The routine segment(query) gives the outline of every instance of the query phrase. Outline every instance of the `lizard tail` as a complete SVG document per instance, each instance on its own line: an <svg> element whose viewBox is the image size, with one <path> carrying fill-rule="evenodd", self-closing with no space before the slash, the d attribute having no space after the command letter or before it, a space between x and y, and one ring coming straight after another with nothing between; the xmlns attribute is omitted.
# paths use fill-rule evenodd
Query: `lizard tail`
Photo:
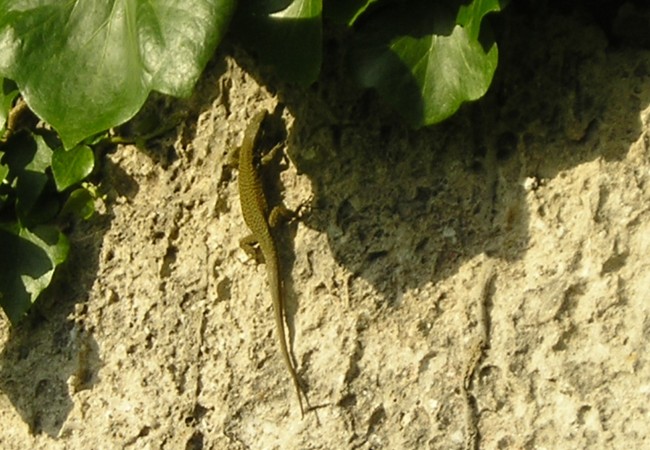
<svg viewBox="0 0 650 450"><path fill-rule="evenodd" d="M278 264L271 261L267 261L268 278L273 299L274 314L281 352L286 365L291 377L298 400L302 417L304 417L304 409L302 396L305 394L300 384L296 369L292 359L287 341L284 315L285 311L282 289L280 281L279 270Z"/></svg>

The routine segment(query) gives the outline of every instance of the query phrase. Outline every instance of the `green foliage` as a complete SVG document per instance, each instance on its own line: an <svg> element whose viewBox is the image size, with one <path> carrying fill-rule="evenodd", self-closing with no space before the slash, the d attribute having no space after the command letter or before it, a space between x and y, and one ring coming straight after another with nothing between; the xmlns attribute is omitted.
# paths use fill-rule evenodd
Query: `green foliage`
<svg viewBox="0 0 650 450"><path fill-rule="evenodd" d="M236 0L186 0L182 2L167 0L135 1L100 0L81 2L71 2L56 0L0 0L0 75L16 81L25 100L33 111L57 130L66 147L70 148L86 137L124 122L136 114L152 89L171 95L187 96L224 33Z"/></svg>
<svg viewBox="0 0 650 450"><path fill-rule="evenodd" d="M374 89L415 128L440 122L456 112L462 103L480 98L487 91L497 66L498 50L495 42L481 41L481 23L486 14L499 11L501 7L499 0L474 0L465 6L454 0L331 0L323 6L325 16L349 28L352 33L349 47L351 72L362 87ZM321 7L320 0L297 0L285 2L270 2L263 0L253 0L239 10L234 24L236 36L249 48L255 52L261 61L274 67L279 75L285 79L307 85L316 80L320 70L322 54Z"/></svg>
<svg viewBox="0 0 650 450"><path fill-rule="evenodd" d="M28 310L44 289L49 285L55 270L67 257L69 245L67 239L54 224L70 214L85 218L93 214L96 195L90 186L80 186L82 180L87 177L94 167L94 156L89 147L82 145L66 150L50 136L38 134L28 129L14 132L4 143L0 143L0 247L2 254L0 261L0 305L12 323L16 323ZM65 190L73 186L78 187L70 192Z"/></svg>
<svg viewBox="0 0 650 450"><path fill-rule="evenodd" d="M351 54L355 76L363 87L373 88L413 126L418 127L439 122L453 114L464 102L477 99L483 96L490 84L497 65L498 51L495 43L489 43L486 48L479 40L481 20L486 13L499 10L499 2L495 0L476 0L466 6L454 9L443 2L433 3L429 0L415 0L407 2L399 2L378 10L370 16L356 35Z"/></svg>
<svg viewBox="0 0 650 450"><path fill-rule="evenodd" d="M173 0L154 0L149 2L104 0L93 2L62 2L55 0L0 0L0 75L15 80L28 105L37 115L55 128L68 149L87 137L125 122L136 114L152 90L176 96L187 96L227 28L235 7L235 0L187 0L181 9ZM349 44L352 72L362 87L374 89L415 127L439 122L455 112L462 103L480 98L487 90L497 65L498 51L495 43L481 40L481 24L485 14L501 10L500 0L474 0L465 5L453 0L329 0L323 5L321 0L250 0L240 3L232 29L236 37L287 80L307 85L317 80L322 62L322 15L349 28L352 36ZM0 123L6 110L6 103L0 106Z"/></svg>
<svg viewBox="0 0 650 450"><path fill-rule="evenodd" d="M65 236L53 226L39 226L30 231L15 223L0 225L0 246L3 256L0 260L0 303L11 323L16 323L21 319L44 289L49 285L55 270L67 257L69 245Z"/></svg>
<svg viewBox="0 0 650 450"><path fill-rule="evenodd" d="M53 154L51 163L53 176L58 190L60 192L79 182L88 176L92 171L94 164L94 155L92 149L85 145L78 145L68 151L62 147L58 148Z"/></svg>

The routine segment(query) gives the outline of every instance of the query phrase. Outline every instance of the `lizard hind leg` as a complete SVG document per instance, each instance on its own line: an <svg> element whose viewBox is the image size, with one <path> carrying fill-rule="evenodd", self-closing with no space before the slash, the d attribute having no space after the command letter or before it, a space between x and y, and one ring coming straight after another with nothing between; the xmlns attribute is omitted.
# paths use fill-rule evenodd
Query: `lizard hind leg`
<svg viewBox="0 0 650 450"><path fill-rule="evenodd" d="M241 247L248 256L252 258L258 263L264 263L264 256L258 244L258 240L252 234L240 239L239 243Z"/></svg>
<svg viewBox="0 0 650 450"><path fill-rule="evenodd" d="M287 222L291 220L296 217L295 211L289 209L283 205L279 205L274 207L273 207L269 214L268 221L271 228L275 228L279 225Z"/></svg>

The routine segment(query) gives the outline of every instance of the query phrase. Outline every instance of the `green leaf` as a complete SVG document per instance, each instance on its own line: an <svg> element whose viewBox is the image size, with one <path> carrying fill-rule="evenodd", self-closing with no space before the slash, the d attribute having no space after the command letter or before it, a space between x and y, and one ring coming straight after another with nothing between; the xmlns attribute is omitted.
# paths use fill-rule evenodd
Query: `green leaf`
<svg viewBox="0 0 650 450"><path fill-rule="evenodd" d="M10 169L18 173L16 186L17 202L17 211L22 219L26 219L36 207L38 201L48 181L48 177L45 171L51 166L52 151L47 145L41 136L33 135L26 135L31 138L33 145L29 145L29 140L24 141L25 146L13 150L13 154L18 153L18 158L24 159L16 164L17 159L13 159L10 163ZM21 168L21 162L26 163Z"/></svg>
<svg viewBox="0 0 650 450"><path fill-rule="evenodd" d="M12 137L11 141L5 146L5 154L2 161L9 169L7 180L14 195L9 195L15 199L15 211L18 218L23 225L29 227L53 219L58 211L59 207L59 200L55 195L55 187L49 174L52 157L52 151L41 136L32 134L26 131L22 131Z"/></svg>
<svg viewBox="0 0 650 450"><path fill-rule="evenodd" d="M480 21L486 13L500 10L499 0L477 0L457 10L438 3L422 0L394 3L374 13L359 31L359 36L351 53L354 73L362 86L376 89L382 98L395 108L411 125L418 127L439 122L453 114L463 102L475 100L483 96L490 85L498 60L497 46L493 42L486 45L479 40Z"/></svg>
<svg viewBox="0 0 650 450"><path fill-rule="evenodd" d="M50 166L51 160L51 150L47 145L42 137L34 135L26 131L23 131L14 136L9 143L4 146L5 155L2 161L9 166L11 172L15 175L20 173L25 170L31 170L43 173Z"/></svg>
<svg viewBox="0 0 650 450"><path fill-rule="evenodd" d="M125 122L139 110L151 90L173 95L187 96L224 33L235 5L235 0L148 0L102 0L77 2L54 0L0 0L0 75L15 80L27 103L34 112L57 130L68 149L86 137Z"/></svg>
<svg viewBox="0 0 650 450"><path fill-rule="evenodd" d="M94 155L92 149L85 145L78 145L69 150L63 148L59 148L54 151L52 158L52 170L57 189L60 192L72 185L81 181L92 172L94 165Z"/></svg>
<svg viewBox="0 0 650 450"><path fill-rule="evenodd" d="M504 1L494 0L475 0L471 3L460 7L456 20L457 24L461 25L465 29L472 40L478 40L479 37L481 21L485 15L491 12L499 12L502 8L500 4Z"/></svg>
<svg viewBox="0 0 650 450"><path fill-rule="evenodd" d="M71 192L66 202L61 210L60 216L64 216L68 214L71 214L80 218L86 220L93 216L95 211L94 198L92 194L85 188L80 188Z"/></svg>
<svg viewBox="0 0 650 450"><path fill-rule="evenodd" d="M31 159L24 167L25 170L40 173L44 173L51 166L52 156L53 152L42 137L38 135L32 135L34 141L36 145L35 150Z"/></svg>
<svg viewBox="0 0 650 450"><path fill-rule="evenodd" d="M273 66L280 77L287 81L308 85L315 81L319 74L322 60L322 22L321 18L322 0L296 0L283 2L263 0L253 0L246 3L238 12L233 28L235 35L249 50L257 54L261 62Z"/></svg>
<svg viewBox="0 0 650 450"><path fill-rule="evenodd" d="M33 232L14 223L0 225L0 249L2 249L2 258L0 258L0 305L11 322L15 324L22 318L41 293L50 283L55 270L67 257L69 249L69 243L65 236L55 228L50 226L36 227Z"/></svg>

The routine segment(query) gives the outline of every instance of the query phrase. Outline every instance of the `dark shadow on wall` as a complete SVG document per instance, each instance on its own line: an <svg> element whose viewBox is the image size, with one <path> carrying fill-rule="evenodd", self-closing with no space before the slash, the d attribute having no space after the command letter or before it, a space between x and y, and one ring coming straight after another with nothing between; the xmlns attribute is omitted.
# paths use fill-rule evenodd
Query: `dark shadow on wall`
<svg viewBox="0 0 650 450"><path fill-rule="evenodd" d="M72 396L77 392L92 388L100 379L97 374L102 365L101 350L93 336L96 330L86 327L85 320L88 297L96 280L100 265L99 260L105 236L113 221L112 208L117 201L132 200L141 188L135 179L110 158L102 157L97 181L100 185L100 194L104 197L108 213L95 216L87 222L74 222L66 232L70 241L70 253L68 261L57 271L51 285L37 301L28 317L10 331L0 353L0 389L9 399L32 433L58 437L74 405ZM193 125L201 111L210 105L219 94L219 87L216 81L227 68L221 59L209 63L213 78L202 80L191 99L177 100L153 94L136 118L118 129L120 136L127 140L145 136L152 137L145 142L136 142L137 149L162 168L170 166L177 157L173 143L179 137L185 141L191 141L196 130ZM97 151L101 154L112 151L113 145ZM183 118L188 126L181 125Z"/></svg>
<svg viewBox="0 0 650 450"><path fill-rule="evenodd" d="M103 237L109 228L112 217L108 215L97 215L89 221L72 224L67 233L71 243L69 259L56 273L50 287L42 294L27 317L11 330L0 354L0 389L10 400L33 434L43 433L56 438L73 407L72 394L92 387L98 380L97 374L101 364L98 345L92 335L93 330L86 329L83 320L86 302L97 274ZM111 187L106 193L109 204L118 195L132 196L137 192L137 185L119 168L107 161L103 167L104 187Z"/></svg>
<svg viewBox="0 0 650 450"><path fill-rule="evenodd" d="M521 258L529 245L529 216L527 196L542 180L554 178L563 171L594 159L617 160L625 157L631 144L641 136L640 112L650 103L650 90L646 88L650 74L650 52L642 48L632 48L613 44L597 19L584 14L583 10L542 5L542 15L531 2L521 7L513 5L497 18L500 63L492 86L484 99L464 106L452 119L427 129L410 130L372 92L361 92L351 83L342 83L335 67L324 66L320 81L306 92L292 87L278 88L280 98L296 119L289 133L288 153L300 172L310 177L315 195L305 224L326 234L336 259L356 276L370 282L383 295L386 305L398 304L404 291L446 278L479 253L508 260ZM335 41L327 43L326 61L345 61L346 47Z"/></svg>
<svg viewBox="0 0 650 450"><path fill-rule="evenodd" d="M9 337L0 354L0 388L12 403L33 434L43 433L56 438L73 406L71 394L92 387L97 380L97 371L100 364L97 344L83 324L73 318L82 310L97 270L97 257L104 232L94 235L96 239L83 243L74 240L76 234L72 232L70 260L56 275L52 284L39 299L30 314L17 326L11 329ZM93 230L107 229L108 221L100 219L94 222Z"/></svg>

